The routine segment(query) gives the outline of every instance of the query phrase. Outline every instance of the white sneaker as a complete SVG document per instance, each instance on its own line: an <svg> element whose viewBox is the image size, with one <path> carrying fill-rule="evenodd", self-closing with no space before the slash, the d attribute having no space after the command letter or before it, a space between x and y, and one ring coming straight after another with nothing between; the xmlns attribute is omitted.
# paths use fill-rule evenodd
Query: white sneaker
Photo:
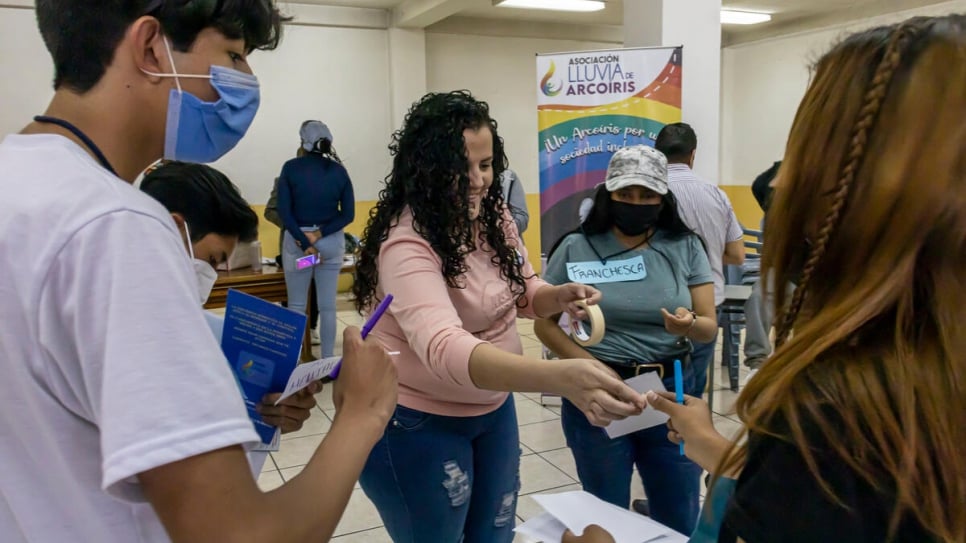
<svg viewBox="0 0 966 543"><path fill-rule="evenodd" d="M318 331L315 329L310 329L311 343L313 345L320 345L320 337Z"/></svg>

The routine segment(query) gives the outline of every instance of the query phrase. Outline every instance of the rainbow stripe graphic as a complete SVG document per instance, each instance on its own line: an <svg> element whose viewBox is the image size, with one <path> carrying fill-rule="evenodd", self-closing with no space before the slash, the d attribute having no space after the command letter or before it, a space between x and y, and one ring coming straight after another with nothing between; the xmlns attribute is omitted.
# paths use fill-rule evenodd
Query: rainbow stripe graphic
<svg viewBox="0 0 966 543"><path fill-rule="evenodd" d="M619 55L623 78L617 83L593 83L586 85L595 89L613 87L626 92L597 93L582 96L574 92L581 76L579 71L570 72L570 83L563 83L554 96L548 94L545 87L550 85L558 64L566 67L574 57L586 58L586 54L553 55L549 70L539 82L538 105L541 206L541 242L544 253L563 235L578 226L578 210L582 200L591 196L594 188L604 180L609 159L616 148L641 144L654 145L654 138L665 124L681 121L682 48L658 48L594 53L598 59L609 53ZM656 77L649 81L636 80L632 91L627 93L627 83L631 78L655 73Z"/></svg>

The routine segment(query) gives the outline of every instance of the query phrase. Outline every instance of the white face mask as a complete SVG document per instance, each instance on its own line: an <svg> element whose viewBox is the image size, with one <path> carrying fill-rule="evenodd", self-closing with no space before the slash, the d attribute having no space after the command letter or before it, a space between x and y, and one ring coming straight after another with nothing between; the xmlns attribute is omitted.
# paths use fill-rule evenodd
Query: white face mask
<svg viewBox="0 0 966 543"><path fill-rule="evenodd" d="M217 278L217 272L208 262L195 258L194 255L190 234L187 223L184 223L189 253L192 261L197 281L199 298L202 305L206 302L209 297Z"/></svg>

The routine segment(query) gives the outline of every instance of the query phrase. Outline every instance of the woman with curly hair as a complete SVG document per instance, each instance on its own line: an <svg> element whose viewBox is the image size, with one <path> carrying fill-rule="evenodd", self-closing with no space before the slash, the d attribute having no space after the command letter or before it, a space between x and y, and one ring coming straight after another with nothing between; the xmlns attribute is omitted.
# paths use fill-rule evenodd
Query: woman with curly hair
<svg viewBox="0 0 966 543"><path fill-rule="evenodd" d="M684 441L687 455L717 475L707 505L722 493L720 534L709 521L709 530L690 539L695 542L966 542L966 333L966 103L966 14L931 18L917 17L896 25L874 28L848 37L820 60L792 128L767 223L763 267L774 274L776 285L801 277L791 298L777 288L777 349L738 397L736 409L747 429L747 438L733 443L714 431L707 403L688 396L683 407L663 396L648 394L649 404L671 415L670 439ZM566 541L605 542L609 538L600 534Z"/></svg>
<svg viewBox="0 0 966 543"><path fill-rule="evenodd" d="M427 95L413 106L392 142L393 168L364 234L354 290L358 310L365 312L390 293L395 299L373 333L388 349L401 352L396 358L399 375L399 407L369 458L360 483L377 508L394 542L497 543L513 540L520 450L512 391L553 392L568 398L598 426L640 412L644 399L623 383L610 369L592 360L562 360L553 363L524 357L516 325L517 314L532 318L566 312L580 318L586 317L575 303L584 299L596 304L601 294L591 287L574 284L551 286L536 277L503 198L499 180L508 163L488 106L465 91Z"/></svg>

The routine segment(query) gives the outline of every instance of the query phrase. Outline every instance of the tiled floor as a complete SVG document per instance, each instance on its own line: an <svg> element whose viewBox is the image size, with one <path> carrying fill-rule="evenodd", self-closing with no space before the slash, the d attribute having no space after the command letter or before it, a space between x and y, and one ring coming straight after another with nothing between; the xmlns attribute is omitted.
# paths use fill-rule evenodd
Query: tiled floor
<svg viewBox="0 0 966 543"><path fill-rule="evenodd" d="M541 513L541 509L532 498L534 493L556 492L579 489L574 461L564 439L559 420L559 407L540 405L540 394L515 394L519 424L522 455L521 462L521 490L517 511L518 521L522 522ZM275 488L299 473L329 429L334 412L331 396L331 389L327 388L319 394L317 411L300 432L284 436L280 450L271 456L258 480L260 487L266 490ZM391 541L383 528L378 513L357 485L343 517L335 533L334 541L341 543L385 543ZM736 395L727 389L727 371L718 371L715 375L717 381L713 408L715 425L724 435L734 435L741 427L731 412ZM540 344L533 332L532 321L520 320L518 326L527 354L540 357ZM346 325L361 325L362 319L352 310L339 311L339 329L336 352L341 352L341 334ZM635 472L632 493L633 498L643 497L643 488ZM742 366L742 379L748 371ZM514 541L526 541L520 536Z"/></svg>

